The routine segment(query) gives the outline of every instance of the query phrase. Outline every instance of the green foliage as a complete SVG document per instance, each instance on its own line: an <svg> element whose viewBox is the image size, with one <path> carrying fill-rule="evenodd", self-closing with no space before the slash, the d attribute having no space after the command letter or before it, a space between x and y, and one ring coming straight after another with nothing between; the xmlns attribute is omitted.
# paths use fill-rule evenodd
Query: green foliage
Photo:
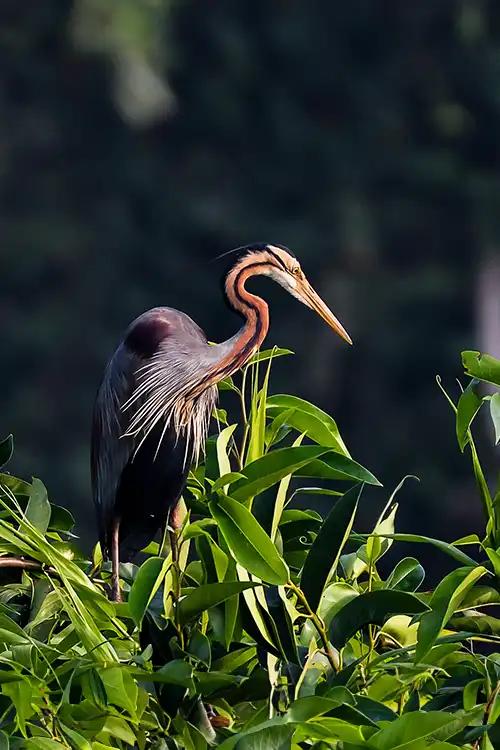
<svg viewBox="0 0 500 750"><path fill-rule="evenodd" d="M493 358L463 356L472 381L454 404L459 449L470 450L473 470L486 517L485 538L472 536L453 542L396 532L397 487L368 535L353 530L364 484L371 484L382 498L384 492L375 476L351 458L332 417L292 395L268 396L270 352L263 352L244 371L241 384L231 381L222 387L239 395L242 414L238 428L223 416L220 433L208 442L206 462L191 472L184 498L186 516L178 534L176 555L151 544L141 565L121 565L125 603L108 602L109 565L94 566L75 549L71 515L49 502L44 484L35 478L30 484L4 473L0 475L0 750L42 749L109 750L116 748L204 750L212 746L238 750L276 749L404 750L498 747L500 732L500 622L495 609L500 602L500 557L497 501L486 481L472 435L474 417L490 395L482 397L477 390L479 377L491 381L498 364ZM433 590L422 589L426 573L417 558L402 556L385 571L383 557L408 542L431 544L455 566ZM303 506L317 495L332 500L327 518ZM12 456L12 439L0 443L2 464ZM258 376L261 362L268 362L263 380ZM473 557L462 550L465 544L477 552ZM302 507L290 503L301 497Z"/></svg>

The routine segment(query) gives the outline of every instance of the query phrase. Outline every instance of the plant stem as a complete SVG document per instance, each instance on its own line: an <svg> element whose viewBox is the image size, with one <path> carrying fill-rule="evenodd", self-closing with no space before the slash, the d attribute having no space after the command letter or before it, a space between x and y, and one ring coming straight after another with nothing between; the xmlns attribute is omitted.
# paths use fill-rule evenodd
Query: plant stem
<svg viewBox="0 0 500 750"><path fill-rule="evenodd" d="M325 653L332 668L335 672L338 670L338 666L335 661L328 639L328 637L325 626L322 620L311 608L304 594L300 588L290 580L286 585L290 590L294 592L298 599L306 610L309 617L313 623L320 637Z"/></svg>

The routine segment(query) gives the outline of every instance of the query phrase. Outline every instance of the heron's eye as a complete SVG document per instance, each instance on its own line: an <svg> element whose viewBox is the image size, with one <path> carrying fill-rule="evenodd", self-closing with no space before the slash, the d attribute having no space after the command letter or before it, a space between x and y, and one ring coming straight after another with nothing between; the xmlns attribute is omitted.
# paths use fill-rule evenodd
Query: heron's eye
<svg viewBox="0 0 500 750"><path fill-rule="evenodd" d="M295 266L291 268L291 271L292 275L296 276L300 276L302 272L300 266Z"/></svg>

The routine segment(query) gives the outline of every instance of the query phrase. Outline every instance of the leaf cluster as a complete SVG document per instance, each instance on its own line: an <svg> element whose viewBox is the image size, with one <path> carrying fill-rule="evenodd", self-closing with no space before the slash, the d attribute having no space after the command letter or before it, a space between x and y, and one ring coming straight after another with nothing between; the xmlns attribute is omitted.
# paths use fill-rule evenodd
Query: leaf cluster
<svg viewBox="0 0 500 750"><path fill-rule="evenodd" d="M370 533L355 531L356 514L367 484L384 491L376 477L351 457L332 416L294 395L268 395L271 362L283 349L259 353L243 371L240 383L228 379L220 388L236 398L241 415L236 423L218 409L219 432L208 440L205 462L191 472L183 501L184 519L172 550L166 540L148 545L142 565L121 565L120 576L126 602L115 604L106 599L110 572L97 547L87 561L76 548L71 514L50 502L41 480L26 481L0 473L0 748L107 750L117 748L205 750L212 746L242 750L302 748L353 750L496 748L500 740L500 653L495 652L500 638L500 554L497 509L499 495L490 492L472 435L472 421L486 397L497 429L496 396L477 397L478 378L500 385L500 363L488 356L464 352L464 365L472 379L454 407L459 448L470 450L479 496L486 514L484 539L474 535L452 542L396 531L399 486L392 492ZM417 558L403 554L407 542L433 545L437 552L447 555L453 570L433 589L426 586L424 569ZM14 447L10 436L0 444L0 467L8 463ZM306 505L320 497L331 505L325 517ZM395 565L384 568L383 557L401 546L403 551Z"/></svg>

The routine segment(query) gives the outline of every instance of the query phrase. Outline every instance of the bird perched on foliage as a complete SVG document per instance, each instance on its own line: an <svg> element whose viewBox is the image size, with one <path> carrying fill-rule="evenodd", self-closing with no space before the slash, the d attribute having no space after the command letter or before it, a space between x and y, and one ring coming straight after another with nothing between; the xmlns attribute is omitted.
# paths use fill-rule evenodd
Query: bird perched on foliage
<svg viewBox="0 0 500 750"><path fill-rule="evenodd" d="M217 383L242 367L261 345L268 331L269 319L268 306L264 300L248 291L245 284L254 275L267 275L321 316L333 330L351 344L347 332L309 283L291 251L280 245L256 244L237 249L237 259L225 278L224 289L229 306L244 318L244 324L233 337L215 346L209 345L202 329L185 314L169 307L158 307L145 312L132 322L107 366L96 398L93 417L91 460L93 496L97 512L103 557L112 561L112 599L120 601L119 561L130 559L153 539L160 528L175 525L175 511L185 484L190 465L198 459L203 450L210 418L217 399Z"/></svg>

